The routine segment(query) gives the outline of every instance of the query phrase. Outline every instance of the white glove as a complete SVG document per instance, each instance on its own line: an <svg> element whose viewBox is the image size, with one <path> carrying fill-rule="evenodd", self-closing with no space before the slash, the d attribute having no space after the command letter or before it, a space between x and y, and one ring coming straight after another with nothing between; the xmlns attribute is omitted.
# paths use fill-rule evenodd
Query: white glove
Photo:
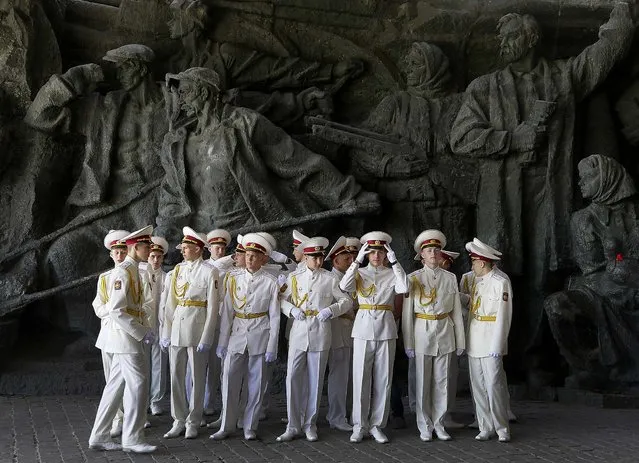
<svg viewBox="0 0 639 463"><path fill-rule="evenodd" d="M211 349L211 344L199 343L196 349L196 350L198 353L207 352Z"/></svg>
<svg viewBox="0 0 639 463"><path fill-rule="evenodd" d="M303 311L296 307L294 307L290 312L294 319L301 321L305 320L306 317Z"/></svg>
<svg viewBox="0 0 639 463"><path fill-rule="evenodd" d="M155 334L151 331L148 331L144 336L142 340L143 343L148 345L152 344L155 340L156 338Z"/></svg>
<svg viewBox="0 0 639 463"><path fill-rule="evenodd" d="M358 252L357 256L355 260L358 264L362 264L366 255L370 252L368 243L364 243L363 245Z"/></svg>
<svg viewBox="0 0 639 463"><path fill-rule="evenodd" d="M333 314L330 308L329 309L328 307L321 310L316 317L319 321L323 322L328 320L332 318Z"/></svg>
<svg viewBox="0 0 639 463"><path fill-rule="evenodd" d="M217 346L216 350L216 354L218 358L223 359L227 354L227 348L223 346Z"/></svg>
<svg viewBox="0 0 639 463"><path fill-rule="evenodd" d="M169 346L170 346L171 342L169 338L162 338L160 341L160 345L161 349L165 352L167 351Z"/></svg>
<svg viewBox="0 0 639 463"><path fill-rule="evenodd" d="M458 349L456 350L456 354L457 356L461 356L465 353L465 349Z"/></svg>
<svg viewBox="0 0 639 463"><path fill-rule="evenodd" d="M501 354L496 352L492 352L488 354L490 355L489 356L493 358L500 358L501 356Z"/></svg>
<svg viewBox="0 0 639 463"><path fill-rule="evenodd" d="M406 356L410 359L411 358L415 358L415 350L413 349L405 349Z"/></svg>
<svg viewBox="0 0 639 463"><path fill-rule="evenodd" d="M389 261L391 264L395 264L397 261L396 254L388 244L385 244L384 246L387 252L387 257Z"/></svg>
<svg viewBox="0 0 639 463"><path fill-rule="evenodd" d="M277 278L277 282L279 287L281 288L286 284L287 276L284 274L279 274Z"/></svg>
<svg viewBox="0 0 639 463"><path fill-rule="evenodd" d="M275 361L277 357L277 353L267 352L265 354L265 360L267 363L271 363Z"/></svg>
<svg viewBox="0 0 639 463"><path fill-rule="evenodd" d="M286 263L288 259L288 257L284 254L274 250L270 252L270 257L274 262L282 264Z"/></svg>

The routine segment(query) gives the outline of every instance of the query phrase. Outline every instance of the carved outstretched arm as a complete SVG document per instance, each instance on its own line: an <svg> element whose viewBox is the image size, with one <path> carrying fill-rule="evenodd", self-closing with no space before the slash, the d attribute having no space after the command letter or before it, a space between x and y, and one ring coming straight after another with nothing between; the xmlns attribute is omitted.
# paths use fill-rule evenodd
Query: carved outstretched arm
<svg viewBox="0 0 639 463"><path fill-rule="evenodd" d="M599 40L588 47L576 57L568 60L571 70L573 83L577 99L583 99L598 85L605 80L613 66L623 57L631 46L635 28L628 3L622 2L617 2L611 12L609 20L599 28Z"/></svg>
<svg viewBox="0 0 639 463"><path fill-rule="evenodd" d="M28 109L25 118L25 122L35 129L47 132L60 131L67 132L71 124L71 111L67 106L81 96L92 92L97 82L103 80L102 68L92 63L71 68L62 75L53 75L38 92L34 100Z"/></svg>

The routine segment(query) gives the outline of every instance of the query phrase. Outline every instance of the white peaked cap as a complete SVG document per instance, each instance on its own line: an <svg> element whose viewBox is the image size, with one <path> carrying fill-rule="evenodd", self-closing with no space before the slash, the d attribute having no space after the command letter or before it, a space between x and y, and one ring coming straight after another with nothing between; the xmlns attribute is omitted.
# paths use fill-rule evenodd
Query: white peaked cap
<svg viewBox="0 0 639 463"><path fill-rule="evenodd" d="M122 246L126 246L126 243L122 241L124 238L130 234L130 232L125 230L110 230L105 237L103 242L104 246L107 250L111 250L113 246L117 245Z"/></svg>
<svg viewBox="0 0 639 463"><path fill-rule="evenodd" d="M371 246L378 247L382 247L386 244L390 244L392 241L392 237L388 234L384 232L380 231L373 231L365 234L360 238L360 243L363 244L367 243Z"/></svg>
<svg viewBox="0 0 639 463"><path fill-rule="evenodd" d="M186 243L195 244L201 247L208 247L207 237L202 233L197 232L190 227L186 226L182 229L183 236L182 243Z"/></svg>
<svg viewBox="0 0 639 463"><path fill-rule="evenodd" d="M152 242L151 247L151 251L162 251L164 255L168 252L169 246L169 245L166 239L162 237L156 236L152 236L151 239Z"/></svg>
<svg viewBox="0 0 639 463"><path fill-rule="evenodd" d="M243 248L247 251L257 251L269 256L273 250L270 241L262 235L258 233L249 233L243 236L242 243Z"/></svg>
<svg viewBox="0 0 639 463"><path fill-rule="evenodd" d="M502 253L494 248L483 242L477 238L475 237L473 240L473 242L477 247L482 248L488 252L489 253L495 256L502 256Z"/></svg>
<svg viewBox="0 0 639 463"><path fill-rule="evenodd" d="M312 254L325 253L327 248L329 244L329 239L322 237L312 237L307 240L300 245L301 250L305 254Z"/></svg>
<svg viewBox="0 0 639 463"><path fill-rule="evenodd" d="M216 229L207 233L206 237L207 241L210 245L223 245L227 246L231 241L231 237L230 233L226 230L222 229Z"/></svg>
<svg viewBox="0 0 639 463"><path fill-rule="evenodd" d="M414 248L415 252L420 252L422 248L430 246L435 246L440 248L444 248L446 244L446 238L444 234L440 231L435 229L431 229L423 231L419 234L414 243Z"/></svg>

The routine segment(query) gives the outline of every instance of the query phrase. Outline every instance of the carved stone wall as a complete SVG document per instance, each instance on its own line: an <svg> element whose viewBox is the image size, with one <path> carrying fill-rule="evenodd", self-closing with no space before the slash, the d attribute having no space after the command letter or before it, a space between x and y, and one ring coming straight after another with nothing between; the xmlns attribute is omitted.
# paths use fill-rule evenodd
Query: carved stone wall
<svg viewBox="0 0 639 463"><path fill-rule="evenodd" d="M87 298L86 305L65 313L58 305L85 300L94 289L94 281L86 282L77 292L58 295L57 305L49 298L29 305L20 298L22 294L51 289L50 273L57 271L45 255L59 255L47 235L67 226L87 212L66 203L82 171L87 144L86 132L42 133L19 122L39 90L53 76L83 63L99 63L106 72L95 93L102 98L119 87L114 66L103 61L106 52L127 44L144 44L154 51L155 59L151 65L155 80L162 83L172 60L182 49L181 41L171 39L167 22L172 15L169 6L162 0L17 0L5 11L0 8L0 141L11 148L0 153L0 159L7 168L0 170L0 289L10 301L0 308L8 335L0 339L16 339L26 345L39 327L55 326L47 346L62 358L81 359L91 347L97 326ZM407 90L404 60L414 42L427 42L439 47L450 63L451 80L447 95L461 94L473 79L503 68L496 31L498 19L507 12L535 15L541 27L541 49L548 60L576 56L597 40L600 26L607 21L615 2L606 0L543 1L539 0L402 0L207 0L211 12L206 25L206 37L214 44L229 44L283 58L297 58L326 65L362 61L365 71L341 82L338 78L319 86L332 97L332 120L362 128L383 99ZM463 189L472 184L446 180L462 178L458 172L446 175L453 164L443 162L428 172L407 172L402 179L388 178L383 168L377 175L362 167L373 148L356 150L350 145L315 137L299 120L286 129L307 147L329 159L341 173L353 175L365 190L380 195L380 214L350 221L323 222L317 227L303 225L307 234L322 232L333 239L345 229L353 233L367 229L385 228L398 237L396 252L408 270L413 270L411 239L422 230L411 227L440 228L449 236L449 249L462 251L464 242L476 234L476 206ZM637 171L634 111L638 109L635 98L639 47L634 46L603 83L576 107L574 157L576 161L594 153L615 157L634 175ZM107 261L102 248L83 247L67 252L74 235L65 235L65 268L72 268L76 257L93 265L79 265L77 277L102 270ZM110 228L123 228L116 219L91 222L96 236ZM555 373L565 366L545 350L541 364L548 364ZM513 369L522 364L527 346L512 348ZM469 269L463 256L453 267L458 274ZM552 282L560 291L569 267ZM518 321L515 339L528 329L527 322ZM152 201L144 206L150 218L156 213ZM67 349L79 336L82 348ZM281 249L287 249L286 234L282 232ZM280 101L297 97L295 92L284 95ZM581 208L578 194L571 210ZM115 202L102 201L100 207L110 208ZM22 334L16 332L21 320Z"/></svg>

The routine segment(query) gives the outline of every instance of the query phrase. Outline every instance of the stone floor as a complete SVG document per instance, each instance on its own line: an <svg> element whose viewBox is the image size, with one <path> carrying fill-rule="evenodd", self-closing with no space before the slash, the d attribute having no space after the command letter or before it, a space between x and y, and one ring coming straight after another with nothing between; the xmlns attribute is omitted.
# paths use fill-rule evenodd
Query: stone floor
<svg viewBox="0 0 639 463"><path fill-rule="evenodd" d="M624 463L639 462L639 410L612 410L545 402L513 402L513 408L520 421L512 426L512 443L502 445L496 441L478 442L474 440L475 430L467 429L451 431L454 441L423 443L419 439L412 414L407 415L408 429L387 431L392 443L381 445L369 439L360 444L349 444L349 434L331 430L322 419L319 430L320 440L314 444L301 439L285 444L276 443L275 439L285 428L280 419L285 416L284 397L273 397L269 419L261 423L257 441L245 442L240 433L222 442L211 441L208 437L211 432L204 427L198 439L187 441L183 438L166 440L161 437L170 427L170 416L151 417L152 427L147 430L149 442L160 446L154 455L131 455L120 452L101 452L88 450L87 443L98 401L96 397L59 396L55 397L0 397L0 462L24 463L47 462L77 463L82 462L262 462L371 462L375 461L418 462L597 462ZM471 420L470 402L466 399L459 401L456 419L467 422ZM324 406L321 416L326 415Z"/></svg>

